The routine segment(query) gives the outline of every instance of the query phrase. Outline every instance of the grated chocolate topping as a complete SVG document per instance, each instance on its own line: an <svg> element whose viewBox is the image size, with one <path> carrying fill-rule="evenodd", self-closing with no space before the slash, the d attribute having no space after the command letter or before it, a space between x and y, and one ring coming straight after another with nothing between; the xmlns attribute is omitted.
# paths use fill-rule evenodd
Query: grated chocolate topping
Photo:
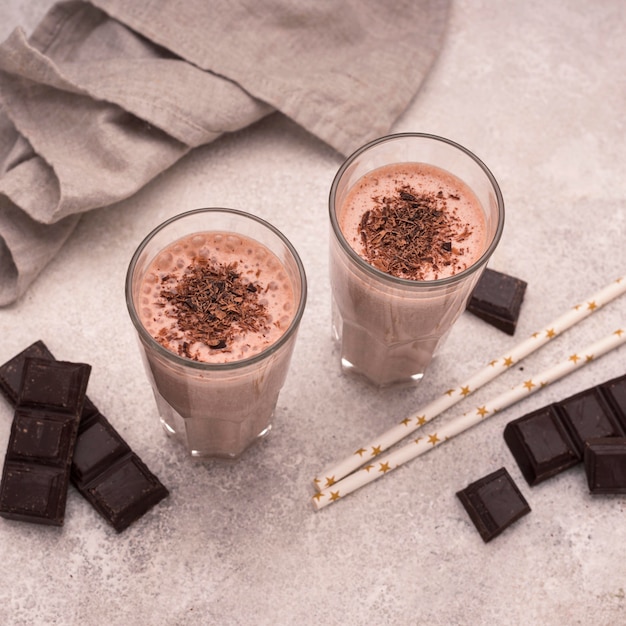
<svg viewBox="0 0 626 626"><path fill-rule="evenodd" d="M247 281L237 270L237 263L225 264L210 261L202 257L197 257L188 265L183 276L172 289L169 285L162 287L159 296L173 308L171 315L176 321L176 327L169 331L164 328L157 340L171 350L170 340L181 341L176 330L183 333L185 341L180 344L178 351L180 355L197 360L190 350L190 343L200 342L215 350L227 351L235 336L248 332L264 332L268 330L270 321L267 307L259 301L262 288L258 283ZM164 286L173 278L169 274L162 277L161 282Z"/></svg>
<svg viewBox="0 0 626 626"><path fill-rule="evenodd" d="M457 215L454 207L449 206L448 200L459 200L458 196L451 194L446 195L441 191L434 193L417 193L408 184L397 188L395 194L390 197L372 197L375 206L363 214L358 230L364 250L364 257L371 265L384 272L398 277L416 280L436 279L441 268L456 265L454 272L461 271L467 267L462 258L466 251L462 243L473 233L470 225L463 222Z"/></svg>

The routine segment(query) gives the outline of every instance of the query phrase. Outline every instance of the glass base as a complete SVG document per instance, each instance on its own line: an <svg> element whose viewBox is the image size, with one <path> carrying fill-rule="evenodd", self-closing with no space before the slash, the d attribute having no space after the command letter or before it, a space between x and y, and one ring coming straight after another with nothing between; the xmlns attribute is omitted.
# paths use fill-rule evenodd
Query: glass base
<svg viewBox="0 0 626 626"><path fill-rule="evenodd" d="M423 378L424 374L422 371L402 379L396 379L388 381L373 380L367 376L367 374L359 370L359 368L352 363L345 357L341 357L340 362L342 371L348 375L358 377L379 388L398 387L412 387L418 385Z"/></svg>
<svg viewBox="0 0 626 626"><path fill-rule="evenodd" d="M219 451L215 449L209 450L204 450L196 449L188 446L184 436L178 432L160 416L160 422L163 429L168 436L176 440L182 445L184 445L190 455L195 458L210 459L235 460L239 458L245 451L257 442L268 436L272 428L272 424L269 424L241 449L236 452Z"/></svg>

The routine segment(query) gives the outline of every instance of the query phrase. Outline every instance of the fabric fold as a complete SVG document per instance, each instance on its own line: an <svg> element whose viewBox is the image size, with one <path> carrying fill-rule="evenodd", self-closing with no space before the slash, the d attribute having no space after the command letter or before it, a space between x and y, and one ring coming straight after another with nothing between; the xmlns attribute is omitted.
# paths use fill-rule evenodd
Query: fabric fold
<svg viewBox="0 0 626 626"><path fill-rule="evenodd" d="M383 7L374 0L353 0L338 4L325 0L310 5L289 0L145 0L138 4L119 0L72 1L55 4L29 38L18 28L0 46L0 305L5 305L19 298L68 237L82 213L126 199L197 146L208 144L223 134L240 130L277 109L345 155L366 141L387 132L415 94L441 46L450 0L396 0Z"/></svg>

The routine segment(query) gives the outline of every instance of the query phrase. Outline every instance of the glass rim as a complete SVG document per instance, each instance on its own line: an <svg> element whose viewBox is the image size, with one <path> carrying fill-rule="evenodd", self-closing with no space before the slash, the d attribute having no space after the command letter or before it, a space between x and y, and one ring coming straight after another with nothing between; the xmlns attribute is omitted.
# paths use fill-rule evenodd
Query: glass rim
<svg viewBox="0 0 626 626"><path fill-rule="evenodd" d="M483 161L472 152L460 144L449 139L434 134L411 132L405 132L386 135L375 139L363 145L346 158L337 172L331 185L329 197L329 211L331 224L335 235L338 241L351 260L360 268L378 279L396 286L404 288L443 287L454 284L473 274L480 268L487 263L501 239L505 221L504 201L500 188L493 174ZM335 208L335 202L338 186L345 172L360 155L377 145L405 138L417 138L431 140L445 144L462 152L477 164L486 176L495 193L498 209L498 220L494 236L481 256L471 265L453 276L430 280L415 280L394 276L376 268L363 259L349 244L343 234L339 225Z"/></svg>
<svg viewBox="0 0 626 626"><path fill-rule="evenodd" d="M125 296L128 312L141 340L155 350L162 357L179 365L202 371L225 371L241 369L264 360L280 349L294 334L298 328L305 309L307 297L307 281L304 266L296 249L286 236L277 228L264 219L250 213L236 209L217 207L208 207L189 210L169 218L152 229L142 240L132 256L127 270L125 282ZM136 267L141 255L151 240L160 232L171 224L187 217L202 213L217 213L232 214L256 222L276 235L285 246L295 262L301 286L300 291L300 296L295 314L289 326L277 340L263 350L249 357L223 363L210 363L194 360L175 353L162 346L146 329L141 322L132 295L132 285ZM236 234L241 234L234 231L227 231Z"/></svg>

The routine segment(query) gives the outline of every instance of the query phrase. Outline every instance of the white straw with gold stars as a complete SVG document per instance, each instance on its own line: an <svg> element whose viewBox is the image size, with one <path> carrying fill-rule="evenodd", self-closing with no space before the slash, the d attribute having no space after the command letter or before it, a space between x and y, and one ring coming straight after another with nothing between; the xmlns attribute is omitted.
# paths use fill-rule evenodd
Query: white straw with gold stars
<svg viewBox="0 0 626 626"><path fill-rule="evenodd" d="M553 339L572 326L590 315L612 300L626 292L626 276L622 276L588 298L575 306L541 330L533 334L500 358L492 360L482 369L459 386L449 389L441 396L411 416L406 418L371 442L361 447L340 462L328 468L312 481L318 491L326 489L364 464L369 464L377 456L431 420L507 370L524 358Z"/></svg>
<svg viewBox="0 0 626 626"><path fill-rule="evenodd" d="M313 495L313 505L318 510L342 498L363 486L381 477L405 463L433 449L439 445L490 417L529 395L603 355L622 344L626 341L626 325L602 339L569 356L566 360L532 377L481 406L476 407L450 422L443 425L437 430L418 437L411 442L393 451L381 459L371 463L329 487Z"/></svg>

